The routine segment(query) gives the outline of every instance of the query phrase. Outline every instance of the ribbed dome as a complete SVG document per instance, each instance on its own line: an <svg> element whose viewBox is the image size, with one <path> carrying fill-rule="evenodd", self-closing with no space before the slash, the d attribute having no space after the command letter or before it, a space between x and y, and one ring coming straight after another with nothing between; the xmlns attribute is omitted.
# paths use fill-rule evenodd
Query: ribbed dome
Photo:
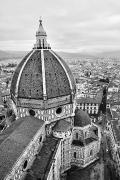
<svg viewBox="0 0 120 180"><path fill-rule="evenodd" d="M60 97L70 95L74 92L75 92L75 86L74 79L71 72L69 68L63 60L57 55L52 51L50 50L35 49L29 53L25 57L18 66L14 74L11 85L11 92L12 96L15 96L19 98L32 99L43 99L44 94L48 99Z"/></svg>
<svg viewBox="0 0 120 180"><path fill-rule="evenodd" d="M91 122L89 115L88 116L87 112L83 111L80 109L76 109L75 112L74 122L74 126L79 127L83 127L92 123Z"/></svg>
<svg viewBox="0 0 120 180"><path fill-rule="evenodd" d="M50 99L54 99L54 100L58 106L64 104L60 102L68 103L73 99L75 92L75 84L73 76L69 68L66 64L55 52L51 50L47 42L46 37L41 33L45 32L42 25L42 21L40 20L39 28L36 34L36 43L33 50L26 55L20 63L16 69L15 73L14 73L11 85L11 96L12 100L16 103L18 102L21 105L20 99L22 99L22 102L27 103L39 105L44 108L45 104L43 101L49 100L50 101L46 103L48 108L50 104L56 104ZM58 98L60 103L58 105ZM31 100L33 101L29 102L30 98ZM34 101L33 100L37 100L36 102Z"/></svg>

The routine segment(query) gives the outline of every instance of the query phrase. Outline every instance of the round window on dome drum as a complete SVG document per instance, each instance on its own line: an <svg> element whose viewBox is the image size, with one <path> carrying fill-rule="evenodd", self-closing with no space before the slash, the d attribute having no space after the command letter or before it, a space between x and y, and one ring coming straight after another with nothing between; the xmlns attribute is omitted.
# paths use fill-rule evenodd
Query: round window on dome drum
<svg viewBox="0 0 120 180"><path fill-rule="evenodd" d="M35 111L31 109L30 108L29 113L31 116L35 116Z"/></svg>
<svg viewBox="0 0 120 180"><path fill-rule="evenodd" d="M62 112L62 107L58 107L56 110L56 114L61 114Z"/></svg>

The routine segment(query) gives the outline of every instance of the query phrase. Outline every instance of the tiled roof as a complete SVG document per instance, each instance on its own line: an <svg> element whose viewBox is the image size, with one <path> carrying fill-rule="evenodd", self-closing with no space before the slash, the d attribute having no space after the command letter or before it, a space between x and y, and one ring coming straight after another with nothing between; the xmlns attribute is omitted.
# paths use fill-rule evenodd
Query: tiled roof
<svg viewBox="0 0 120 180"><path fill-rule="evenodd" d="M31 53L33 51L30 51L23 59L19 64L16 69L13 76L11 83L11 88L10 89L11 93L15 95L16 85L19 74L22 67L24 63L28 57Z"/></svg>
<svg viewBox="0 0 120 180"><path fill-rule="evenodd" d="M27 62L22 72L18 87L18 97L22 98L43 99L43 86L42 71L41 56L41 52L39 51L35 51L31 56Z"/></svg>
<svg viewBox="0 0 120 180"><path fill-rule="evenodd" d="M77 100L77 104L83 103L87 104L88 103L96 104L100 104L102 100L102 93L101 96L97 96L93 98L89 97L82 97L78 99Z"/></svg>
<svg viewBox="0 0 120 180"><path fill-rule="evenodd" d="M26 118L21 118L15 122L0 135L0 179L3 179L9 172L14 164L20 156L29 143L36 133L42 126L44 122L42 120L32 117L24 117Z"/></svg>
<svg viewBox="0 0 120 180"><path fill-rule="evenodd" d="M113 120L114 119L119 119L120 117L118 113L116 111L112 110L111 111Z"/></svg>
<svg viewBox="0 0 120 180"><path fill-rule="evenodd" d="M54 52L56 55L61 61L66 69L69 76L71 80L72 85L74 92L76 90L76 86L75 82L74 77L70 69L66 63L59 55Z"/></svg>
<svg viewBox="0 0 120 180"><path fill-rule="evenodd" d="M74 122L74 126L83 127L87 125L91 124L91 121L89 116L86 112L81 110L82 109L76 109L75 111Z"/></svg>
<svg viewBox="0 0 120 180"><path fill-rule="evenodd" d="M46 140L43 145L42 148L36 158L34 162L33 163L32 167L30 168L30 172L32 173L27 173L26 178L25 176L25 180L35 180L39 179L43 180L42 179L46 180L47 178L48 173L50 169L52 161L54 160L55 153L59 144L60 141L61 140L56 138L51 136L52 137L47 137Z"/></svg>
<svg viewBox="0 0 120 180"><path fill-rule="evenodd" d="M27 62L26 63L22 71L20 79L18 83L18 97L22 98L37 99L43 99L43 82L42 65L41 50L39 49L40 50L35 50L29 53L21 62L18 66L13 76L13 79L11 85L11 92L15 97L15 92L19 74L25 62ZM64 96L71 95L71 88L75 93L75 84L73 76L69 68L65 62L56 54L53 51L49 50L43 50L45 67L45 78L46 84L47 98L49 99ZM32 55L29 57L30 53ZM26 58L30 57L29 58L29 59Z"/></svg>
<svg viewBox="0 0 120 180"><path fill-rule="evenodd" d="M53 128L54 131L61 132L65 132L69 130L70 130L71 126L71 123L63 119L58 121L57 121L54 127Z"/></svg>

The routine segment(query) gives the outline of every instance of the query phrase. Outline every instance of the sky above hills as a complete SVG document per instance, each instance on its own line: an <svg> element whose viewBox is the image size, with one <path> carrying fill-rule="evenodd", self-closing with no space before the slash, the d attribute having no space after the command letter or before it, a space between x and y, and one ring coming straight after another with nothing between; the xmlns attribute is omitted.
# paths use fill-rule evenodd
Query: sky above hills
<svg viewBox="0 0 120 180"><path fill-rule="evenodd" d="M0 50L9 50L26 51L31 50L35 41L35 33L38 27L38 21L40 16L42 16L44 29L46 30L48 37L48 41L51 45L53 49L58 51L77 52L89 53L92 52L99 52L115 50L120 50L120 0L1 0L0 3Z"/></svg>

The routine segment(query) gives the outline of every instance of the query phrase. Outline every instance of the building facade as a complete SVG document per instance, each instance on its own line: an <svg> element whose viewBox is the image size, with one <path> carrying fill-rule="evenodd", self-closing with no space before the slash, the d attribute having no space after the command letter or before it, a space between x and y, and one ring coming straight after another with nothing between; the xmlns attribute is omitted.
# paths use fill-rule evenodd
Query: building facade
<svg viewBox="0 0 120 180"><path fill-rule="evenodd" d="M80 167L85 167L97 159L98 159L98 153L100 149L101 135L100 128L93 123L92 123L90 118L87 113L79 109L76 109L75 114L73 131L72 138L72 140L71 155L72 153L71 162L72 165L76 165Z"/></svg>

